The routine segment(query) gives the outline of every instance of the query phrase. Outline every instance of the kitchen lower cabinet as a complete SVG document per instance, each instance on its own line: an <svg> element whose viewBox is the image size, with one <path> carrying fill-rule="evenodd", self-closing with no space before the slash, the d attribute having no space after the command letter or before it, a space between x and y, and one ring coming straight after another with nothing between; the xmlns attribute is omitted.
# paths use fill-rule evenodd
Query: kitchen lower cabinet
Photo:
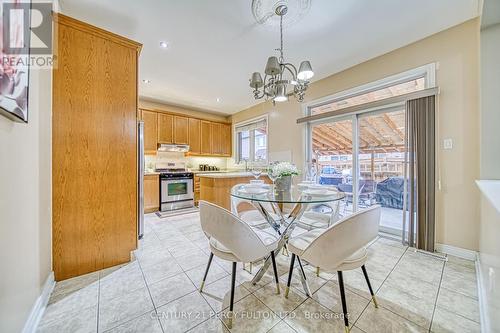
<svg viewBox="0 0 500 333"><path fill-rule="evenodd" d="M159 180L159 175L156 174L152 175L144 175L144 212L149 213L158 211L160 206L159 189L160 185Z"/></svg>

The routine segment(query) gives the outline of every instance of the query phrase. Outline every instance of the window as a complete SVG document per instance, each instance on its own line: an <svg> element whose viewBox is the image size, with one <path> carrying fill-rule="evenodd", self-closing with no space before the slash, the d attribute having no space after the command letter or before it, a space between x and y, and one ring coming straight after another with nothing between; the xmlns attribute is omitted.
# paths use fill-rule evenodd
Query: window
<svg viewBox="0 0 500 333"><path fill-rule="evenodd" d="M236 162L240 163L244 161L267 163L267 130L268 132L267 123L267 116L259 118L243 123L236 124L235 129L236 141Z"/></svg>

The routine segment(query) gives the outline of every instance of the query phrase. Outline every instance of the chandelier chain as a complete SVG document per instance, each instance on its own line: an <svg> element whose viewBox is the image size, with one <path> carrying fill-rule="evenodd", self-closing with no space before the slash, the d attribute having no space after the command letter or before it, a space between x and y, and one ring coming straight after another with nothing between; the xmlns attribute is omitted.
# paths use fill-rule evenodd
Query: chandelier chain
<svg viewBox="0 0 500 333"><path fill-rule="evenodd" d="M283 15L281 15L280 18L280 62L282 63L284 62L283 49Z"/></svg>

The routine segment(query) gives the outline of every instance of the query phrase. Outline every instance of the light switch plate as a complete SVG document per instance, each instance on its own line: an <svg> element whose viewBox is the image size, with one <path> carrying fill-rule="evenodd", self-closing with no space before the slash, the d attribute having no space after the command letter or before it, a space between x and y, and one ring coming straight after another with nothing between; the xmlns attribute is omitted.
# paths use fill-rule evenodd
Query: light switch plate
<svg viewBox="0 0 500 333"><path fill-rule="evenodd" d="M443 148L449 150L451 150L453 147L453 140L450 138L448 138L443 140Z"/></svg>

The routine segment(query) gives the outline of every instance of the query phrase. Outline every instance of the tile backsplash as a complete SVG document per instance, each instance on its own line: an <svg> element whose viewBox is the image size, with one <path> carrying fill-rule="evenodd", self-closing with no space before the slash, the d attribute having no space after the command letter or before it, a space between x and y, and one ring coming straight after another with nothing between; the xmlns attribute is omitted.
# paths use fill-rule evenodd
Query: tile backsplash
<svg viewBox="0 0 500 333"><path fill-rule="evenodd" d="M193 157L195 156L185 157L184 153L170 152L157 152L157 155L145 155L145 166L147 171L151 171L154 170L156 162L185 162L187 168L192 169L197 171L199 164L207 164L218 167L220 169L227 169L227 158L219 157Z"/></svg>

